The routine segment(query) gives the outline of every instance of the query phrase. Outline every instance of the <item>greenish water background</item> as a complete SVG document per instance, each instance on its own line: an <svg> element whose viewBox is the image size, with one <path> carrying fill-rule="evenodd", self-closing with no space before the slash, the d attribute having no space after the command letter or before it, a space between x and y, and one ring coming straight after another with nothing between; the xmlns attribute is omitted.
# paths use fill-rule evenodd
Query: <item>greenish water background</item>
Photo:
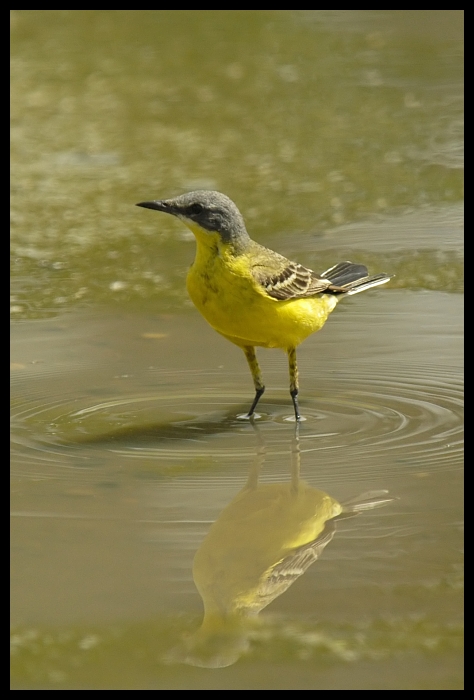
<svg viewBox="0 0 474 700"><path fill-rule="evenodd" d="M462 521L463 61L462 11L12 11L11 161L12 369L12 688L277 688L460 689L462 685ZM222 190L238 203L253 238L318 271L346 258L367 263L371 271L396 274L390 285L344 301L323 330L300 347L301 405L307 420L300 431L302 478L340 501L370 489L387 489L398 501L343 523L317 563L263 613L242 659L225 669L202 669L166 661L185 633L198 628L203 607L192 580L192 560L210 525L245 484L259 444L252 427L234 420L253 396L243 354L209 329L186 298L184 280L195 249L192 237L178 221L133 207L135 203L200 187ZM289 478L293 426L285 421L290 412L285 357L273 351L259 353L267 385L260 428L267 446L262 482L282 483Z"/></svg>

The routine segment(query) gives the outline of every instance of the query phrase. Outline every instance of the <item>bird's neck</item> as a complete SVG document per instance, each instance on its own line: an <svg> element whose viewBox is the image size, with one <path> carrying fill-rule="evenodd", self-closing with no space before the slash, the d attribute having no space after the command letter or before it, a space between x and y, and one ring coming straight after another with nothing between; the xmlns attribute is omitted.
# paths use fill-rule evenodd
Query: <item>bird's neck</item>
<svg viewBox="0 0 474 700"><path fill-rule="evenodd" d="M197 231L193 231L196 238L196 243L197 247L195 260L194 264L198 266L206 265L211 260L217 258L224 260L235 258L244 252L248 246L242 240L240 245L236 245L232 242L223 241L219 233Z"/></svg>

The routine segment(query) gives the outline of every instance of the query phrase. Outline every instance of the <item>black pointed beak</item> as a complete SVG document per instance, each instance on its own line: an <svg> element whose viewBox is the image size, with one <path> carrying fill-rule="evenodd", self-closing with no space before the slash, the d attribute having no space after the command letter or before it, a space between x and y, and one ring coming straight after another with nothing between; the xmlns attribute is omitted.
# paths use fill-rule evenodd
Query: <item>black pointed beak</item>
<svg viewBox="0 0 474 700"><path fill-rule="evenodd" d="M175 214L175 210L169 203L164 200L156 200L154 201L148 201L137 203L136 206L138 206L151 209L168 213Z"/></svg>

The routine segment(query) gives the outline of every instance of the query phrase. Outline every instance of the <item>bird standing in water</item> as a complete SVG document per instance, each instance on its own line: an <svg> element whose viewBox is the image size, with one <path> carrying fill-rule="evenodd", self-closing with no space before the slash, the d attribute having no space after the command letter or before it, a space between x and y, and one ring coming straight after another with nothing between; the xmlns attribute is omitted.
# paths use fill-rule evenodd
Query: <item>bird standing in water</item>
<svg viewBox="0 0 474 700"><path fill-rule="evenodd" d="M253 241L247 232L243 217L234 203L225 195L215 191L200 190L187 193L171 199L140 202L136 205L171 214L180 219L195 235L197 246L196 257L187 275L187 290L193 303L213 328L244 351L252 375L256 394L246 417L251 418L265 389L254 347L281 348L287 353L289 362L290 386L296 421L301 420L298 402L298 377L296 347L311 334L321 329L342 296L351 295L388 282L391 277L384 273L369 276L366 266L347 261L341 262L319 274Z"/></svg>

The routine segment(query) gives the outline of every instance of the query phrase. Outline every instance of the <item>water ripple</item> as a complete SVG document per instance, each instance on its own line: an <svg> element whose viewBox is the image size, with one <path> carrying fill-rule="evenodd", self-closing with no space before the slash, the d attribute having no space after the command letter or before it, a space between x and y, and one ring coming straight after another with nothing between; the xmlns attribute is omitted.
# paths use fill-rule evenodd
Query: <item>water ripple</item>
<svg viewBox="0 0 474 700"><path fill-rule="evenodd" d="M173 377L167 371L164 391L138 396L103 397L92 401L90 396L53 398L46 402L36 399L17 403L12 420L13 462L23 474L29 470L46 477L56 471L87 470L93 454L95 461L101 450L126 460L164 460L169 464L194 465L191 472L202 463L208 467L228 459L248 464L255 451L255 441L251 424L236 419L248 402L248 393L212 384L217 380L206 372L207 389L192 386L188 391L170 391ZM463 442L463 388L459 370L434 365L382 367L362 363L351 366L351 373L335 372L325 378L306 376L301 407L306 420L300 427L301 451L323 462L326 469L333 469L344 462L358 478L376 465L405 467L419 471L451 470L461 466ZM271 455L280 455L288 450L290 403L287 392L272 385L272 396L282 395L280 401L262 400L260 417L257 424L264 435ZM177 372L176 385L181 381Z"/></svg>

